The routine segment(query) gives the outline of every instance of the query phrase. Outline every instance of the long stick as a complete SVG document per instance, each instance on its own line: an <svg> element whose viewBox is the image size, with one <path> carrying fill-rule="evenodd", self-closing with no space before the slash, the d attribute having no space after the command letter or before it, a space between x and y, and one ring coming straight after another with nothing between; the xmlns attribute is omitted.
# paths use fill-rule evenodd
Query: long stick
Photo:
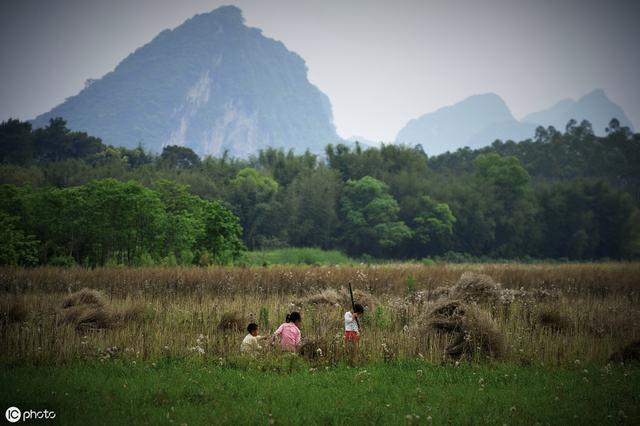
<svg viewBox="0 0 640 426"><path fill-rule="evenodd" d="M349 288L351 300L352 308L352 312L356 313L355 312L355 306L351 282L349 282ZM358 331L361 332L360 324L359 323L357 315L355 318L358 327Z"/></svg>

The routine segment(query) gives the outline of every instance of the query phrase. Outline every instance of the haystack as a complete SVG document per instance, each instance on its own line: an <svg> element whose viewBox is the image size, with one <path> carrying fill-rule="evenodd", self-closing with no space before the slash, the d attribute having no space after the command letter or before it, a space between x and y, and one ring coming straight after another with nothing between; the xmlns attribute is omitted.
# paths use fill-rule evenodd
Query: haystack
<svg viewBox="0 0 640 426"><path fill-rule="evenodd" d="M466 302L481 303L494 302L500 300L504 290L502 288L501 284L497 282L491 277L487 275L470 272L465 272L460 277L456 283L452 286L442 286L429 291L427 300L460 300Z"/></svg>
<svg viewBox="0 0 640 426"><path fill-rule="evenodd" d="M22 322L26 321L29 313L25 305L22 301L15 299L17 300L0 300L0 321L4 321L8 324Z"/></svg>
<svg viewBox="0 0 640 426"><path fill-rule="evenodd" d="M449 299L451 298L452 288L450 287L441 286L427 292L426 296L424 299L432 301L438 300Z"/></svg>
<svg viewBox="0 0 640 426"><path fill-rule="evenodd" d="M571 326L570 319L565 315L551 308L544 308L538 312L536 318L536 323L542 328L550 330L554 332L560 332L568 330Z"/></svg>
<svg viewBox="0 0 640 426"><path fill-rule="evenodd" d="M110 310L96 305L75 305L62 310L60 319L62 323L74 325L77 331L93 329L93 330L109 328L115 323L113 314Z"/></svg>
<svg viewBox="0 0 640 426"><path fill-rule="evenodd" d="M342 304L341 295L334 289L325 289L317 293L306 296L299 300L295 304L299 306L310 305L318 305L341 306Z"/></svg>
<svg viewBox="0 0 640 426"><path fill-rule="evenodd" d="M76 330L96 330L109 328L116 324L117 317L112 312L103 308L95 308L87 307L79 316L76 322Z"/></svg>
<svg viewBox="0 0 640 426"><path fill-rule="evenodd" d="M421 318L420 325L424 328L441 332L461 332L462 319L466 312L466 307L462 302L456 301L448 301L435 305L426 315Z"/></svg>
<svg viewBox="0 0 640 426"><path fill-rule="evenodd" d="M609 360L613 362L623 362L640 361L640 340L637 340L630 343L611 355Z"/></svg>
<svg viewBox="0 0 640 426"><path fill-rule="evenodd" d="M472 307L465 315L462 320L462 326L464 337L464 341L458 348L450 347L448 349L450 356L477 355L483 357L489 357L498 359L503 357L505 353L505 342L504 337L496 323L488 312L482 311L476 307ZM458 355L454 353L454 349L458 351Z"/></svg>
<svg viewBox="0 0 640 426"><path fill-rule="evenodd" d="M237 312L225 312L222 316L217 326L218 330L225 332L237 332L243 330L246 325L243 319L241 314Z"/></svg>
<svg viewBox="0 0 640 426"><path fill-rule="evenodd" d="M129 306L119 309L114 308L108 304L106 296L102 292L95 290L84 288L79 291L71 294L64 299L61 310L59 320L62 323L74 325L76 330L80 331L106 329L122 325L128 322L140 319L143 315L143 308L139 305L135 305Z"/></svg>
<svg viewBox="0 0 640 426"><path fill-rule="evenodd" d="M104 307L107 305L107 301L105 295L101 292L97 290L87 288L83 288L76 292L72 293L65 298L62 304L62 308L64 309L80 305L92 305L100 307Z"/></svg>
<svg viewBox="0 0 640 426"><path fill-rule="evenodd" d="M314 305L322 305L340 307L345 310L351 308L351 298L348 288L343 287L337 291L334 289L325 289L317 293L306 296L293 303L297 306ZM361 304L364 306L366 310L374 310L378 303L378 299L368 292L358 289L353 290L354 298L354 302Z"/></svg>
<svg viewBox="0 0 640 426"><path fill-rule="evenodd" d="M354 302L362 305L367 310L371 312L375 310L375 309L379 303L376 297L370 293L366 291L359 289L354 289L353 292L354 298ZM343 308L347 309L351 309L351 299L349 289L342 287L339 292L341 296Z"/></svg>
<svg viewBox="0 0 640 426"><path fill-rule="evenodd" d="M119 309L113 312L113 319L120 323L124 323L132 321L136 321L144 317L144 306L140 304L134 304L122 309Z"/></svg>
<svg viewBox="0 0 640 426"><path fill-rule="evenodd" d="M480 310L477 306L465 304L461 301L446 301L436 305L420 319L419 326L440 333L447 333L453 336L452 341L445 350L448 355L454 358L479 356L484 357L501 358L504 354L504 338L496 323L488 313Z"/></svg>
<svg viewBox="0 0 640 426"><path fill-rule="evenodd" d="M475 303L491 302L497 300L501 294L502 286L491 277L487 275L468 272L464 272L456 283L451 289L450 297L456 299L460 299L466 302L477 302Z"/></svg>

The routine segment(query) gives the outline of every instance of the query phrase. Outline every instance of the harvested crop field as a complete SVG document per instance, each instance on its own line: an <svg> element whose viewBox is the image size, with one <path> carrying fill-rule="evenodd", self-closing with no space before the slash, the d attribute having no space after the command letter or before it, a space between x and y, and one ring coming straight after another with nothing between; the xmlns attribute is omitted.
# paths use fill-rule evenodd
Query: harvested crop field
<svg viewBox="0 0 640 426"><path fill-rule="evenodd" d="M610 358L621 359L625 347L640 339L640 265L635 263L570 265L401 265L352 267L236 268L63 269L59 268L5 269L0 270L1 356L4 362L26 361L43 362L112 357L148 359L160 356L191 356L222 358L239 356L239 346L249 321L259 324L262 334L275 330L291 310L301 311L303 341L319 350L312 363L332 365L343 360L342 317L349 304L347 285L351 281L357 301L366 306L359 362L419 359L432 363L490 359L532 364L565 365L580 362L606 362Z"/></svg>

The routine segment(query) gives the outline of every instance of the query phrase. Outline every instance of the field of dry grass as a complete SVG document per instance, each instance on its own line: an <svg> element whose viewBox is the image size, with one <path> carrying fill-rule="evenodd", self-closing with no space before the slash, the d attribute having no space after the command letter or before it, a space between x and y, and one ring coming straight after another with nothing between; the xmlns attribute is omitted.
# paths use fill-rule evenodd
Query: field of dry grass
<svg viewBox="0 0 640 426"><path fill-rule="evenodd" d="M356 299L369 307L363 321L360 361L419 359L436 362L464 359L498 359L529 364L559 365L607 361L613 353L640 338L640 263L609 263L599 264L529 265L397 265L346 267L190 268L109 268L90 270L78 268L0 269L0 358L3 363L26 362L46 363L80 359L152 359L166 356L211 358L217 360L238 357L246 322L259 322L262 332L273 331L291 310L299 309L303 315L302 332L306 343L304 355L319 364L334 364L343 361L342 316L349 303L344 288L350 281L356 291ZM240 330L218 327L224 314L238 319ZM76 293L85 287L96 291Z"/></svg>

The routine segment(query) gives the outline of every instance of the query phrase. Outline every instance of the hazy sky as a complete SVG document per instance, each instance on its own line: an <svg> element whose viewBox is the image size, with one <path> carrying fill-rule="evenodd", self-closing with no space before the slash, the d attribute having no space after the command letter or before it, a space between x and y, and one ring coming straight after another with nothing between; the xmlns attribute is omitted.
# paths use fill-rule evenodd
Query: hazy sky
<svg viewBox="0 0 640 426"><path fill-rule="evenodd" d="M636 128L640 128L640 24L640 1L543 0L395 1L333 0L257 0L251 1L179 0L0 0L0 121L10 117L30 119L78 93L87 78L97 78L112 70L122 59L165 29L176 27L196 13L207 12L227 3L242 8L247 25L263 29L263 35L280 40L307 61L310 80L331 98L336 126L340 136L359 135L377 141L391 141L408 120L477 93L496 92L505 100L517 118L567 97L577 98L598 87L625 110Z"/></svg>

